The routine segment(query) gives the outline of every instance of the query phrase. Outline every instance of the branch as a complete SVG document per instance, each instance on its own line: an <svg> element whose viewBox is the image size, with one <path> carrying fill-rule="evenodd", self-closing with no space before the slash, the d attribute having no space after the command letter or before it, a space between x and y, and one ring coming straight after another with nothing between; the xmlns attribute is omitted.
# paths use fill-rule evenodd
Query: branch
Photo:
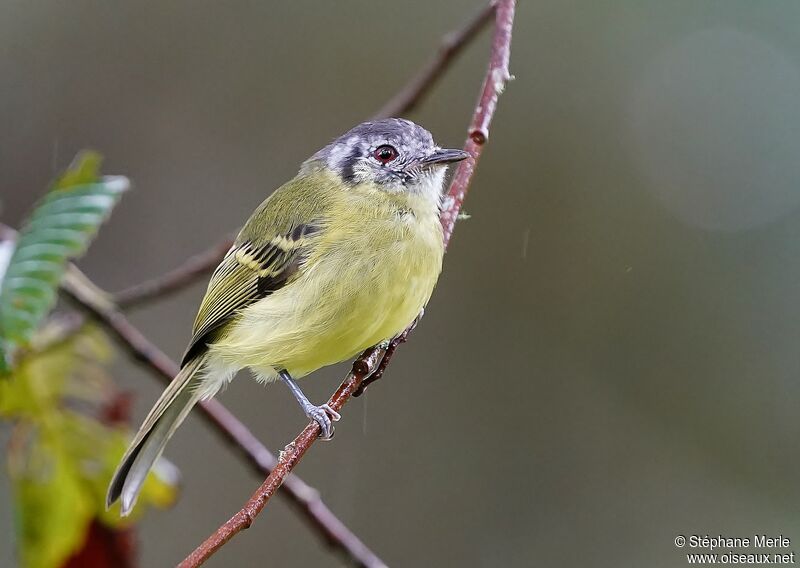
<svg viewBox="0 0 800 568"><path fill-rule="evenodd" d="M191 257L176 268L160 276L129 287L113 295L115 304L120 308L125 309L136 306L154 299L164 297L181 290L217 267L234 242L234 236L228 235L223 240L206 250Z"/></svg>
<svg viewBox="0 0 800 568"><path fill-rule="evenodd" d="M489 66L480 97L469 128L465 149L471 156L471 160L461 162L451 183L441 217L444 233L445 247L449 242L457 217L484 145L488 139L489 127L494 114L499 96L507 82L511 77L508 69L515 4L515 0L499 0L492 5L495 16L495 27ZM277 465L259 488L242 508L190 554L179 566L183 568L193 568L202 564L237 534L250 526L320 434L319 424L312 420L306 427L282 452ZM405 332L385 350L377 347L366 350L353 364L353 368L327 403L338 413L350 397L354 395L372 372L383 372L391 355L407 333Z"/></svg>
<svg viewBox="0 0 800 568"><path fill-rule="evenodd" d="M74 265L69 265L61 284L61 291L77 304L95 320L102 325L131 357L151 370L166 383L170 382L180 369L174 362L130 323L109 298L108 294L96 286ZM281 488L285 497L329 547L339 552L345 559L362 568L380 568L386 565L335 516L322 500L318 491L295 475L286 478ZM219 434L245 458L257 474L268 475L278 465L278 460L235 415L219 402L213 399L199 402L203 415ZM77 331L86 321L81 314L69 314L69 319L65 322L68 334ZM0 222L0 241L16 240L16 231Z"/></svg>
<svg viewBox="0 0 800 568"><path fill-rule="evenodd" d="M410 81L377 112L373 118L383 118L403 115L414 109L421 102L444 72L453 62L461 52L491 20L494 12L496 1L492 0L466 23L462 27L447 34L442 40L438 51L425 67L420 70Z"/></svg>
<svg viewBox="0 0 800 568"><path fill-rule="evenodd" d="M460 162L450 186L441 215L444 232L444 243L447 248L459 213L484 146L489 137L489 127L494 115L499 97L508 81L512 79L509 69L511 42L515 4L515 0L498 0L495 13L495 29L491 49L490 61L480 97L476 106L468 132L468 137L464 148L473 159Z"/></svg>

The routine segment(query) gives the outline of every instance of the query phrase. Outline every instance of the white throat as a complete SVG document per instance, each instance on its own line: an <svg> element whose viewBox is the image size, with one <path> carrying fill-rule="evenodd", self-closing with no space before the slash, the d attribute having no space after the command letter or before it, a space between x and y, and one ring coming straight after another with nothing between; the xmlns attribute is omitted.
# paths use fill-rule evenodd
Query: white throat
<svg viewBox="0 0 800 568"><path fill-rule="evenodd" d="M438 167L427 172L419 178L416 183L407 186L409 192L421 196L427 201L431 202L437 209L441 202L446 171L446 167Z"/></svg>

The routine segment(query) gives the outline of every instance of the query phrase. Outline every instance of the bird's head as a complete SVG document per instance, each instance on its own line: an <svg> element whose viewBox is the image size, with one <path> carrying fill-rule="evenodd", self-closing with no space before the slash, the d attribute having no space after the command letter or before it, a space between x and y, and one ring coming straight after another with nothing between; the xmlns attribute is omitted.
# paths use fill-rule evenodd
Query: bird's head
<svg viewBox="0 0 800 568"><path fill-rule="evenodd" d="M438 202L441 196L447 165L467 158L469 154L459 149L443 149L436 145L430 132L409 120L390 118L361 123L319 151L306 162L304 168L324 167L337 174L346 185L370 184L390 193L407 192L415 193Z"/></svg>

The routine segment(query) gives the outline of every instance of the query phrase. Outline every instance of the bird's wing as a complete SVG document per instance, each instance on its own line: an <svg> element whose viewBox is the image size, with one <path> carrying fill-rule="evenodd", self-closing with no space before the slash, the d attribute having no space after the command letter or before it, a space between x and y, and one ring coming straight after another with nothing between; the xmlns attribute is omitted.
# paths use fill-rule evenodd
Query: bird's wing
<svg viewBox="0 0 800 568"><path fill-rule="evenodd" d="M310 196L312 205L304 213L305 220L301 221L296 209L299 200L308 206L307 185L290 182L278 190L258 208L242 230L233 246L213 274L193 327L193 335L182 361L182 366L204 351L225 325L244 308L288 284L297 276L325 225L324 195Z"/></svg>

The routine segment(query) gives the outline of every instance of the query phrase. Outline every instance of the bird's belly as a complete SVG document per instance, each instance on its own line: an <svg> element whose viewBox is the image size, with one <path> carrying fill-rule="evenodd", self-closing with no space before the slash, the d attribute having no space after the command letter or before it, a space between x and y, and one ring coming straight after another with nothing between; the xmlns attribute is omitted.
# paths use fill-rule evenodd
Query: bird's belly
<svg viewBox="0 0 800 568"><path fill-rule="evenodd" d="M224 357L226 362L239 366L249 366L265 376L285 367L294 377L301 377L317 369L346 359L369 347L398 334L414 320L429 299L441 268L441 253L436 246L420 246L419 242L394 242L390 252L377 253L372 248L366 249L357 262L352 262L352 253L348 253L349 262L342 262L333 253L324 258L298 280L246 309L230 334L211 349Z"/></svg>
<svg viewBox="0 0 800 568"><path fill-rule="evenodd" d="M413 321L429 298L430 289L417 283L407 283L395 281L362 288L332 322L320 322L319 332L306 339L304 343L291 346L292 357L283 364L296 376L302 376L324 366L344 360L373 345L397 335Z"/></svg>

